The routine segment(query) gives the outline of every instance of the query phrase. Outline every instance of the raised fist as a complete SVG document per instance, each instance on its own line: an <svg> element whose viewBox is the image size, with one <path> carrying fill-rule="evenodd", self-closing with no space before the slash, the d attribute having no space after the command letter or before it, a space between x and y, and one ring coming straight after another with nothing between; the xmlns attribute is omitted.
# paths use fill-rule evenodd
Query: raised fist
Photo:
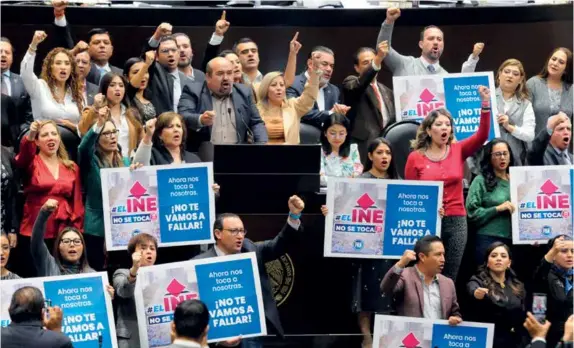
<svg viewBox="0 0 574 348"><path fill-rule="evenodd" d="M386 18L387 23L390 24L394 23L394 21L395 21L400 17L401 13L400 9L395 7L392 7L387 9Z"/></svg>

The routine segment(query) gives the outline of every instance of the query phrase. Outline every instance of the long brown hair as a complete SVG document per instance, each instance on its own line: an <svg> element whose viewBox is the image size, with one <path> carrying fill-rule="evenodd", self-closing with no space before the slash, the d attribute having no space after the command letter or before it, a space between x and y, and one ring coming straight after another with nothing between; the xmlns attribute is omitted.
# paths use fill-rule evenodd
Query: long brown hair
<svg viewBox="0 0 574 348"><path fill-rule="evenodd" d="M69 232L74 232L78 235L82 242L83 248L82 254L80 257L80 270L82 273L87 271L90 269L87 258L87 250L85 242L83 235L80 231L75 228L71 227L66 227L59 232L54 242L52 254L54 258L57 265L61 272L65 272L65 268L62 265L63 259L60 253L59 248L63 235Z"/></svg>
<svg viewBox="0 0 574 348"><path fill-rule="evenodd" d="M529 99L528 91L526 85L526 76L524 68L522 63L516 59L512 58L508 59L502 63L497 72L496 78L495 82L497 87L499 86L499 79L502 72L506 67L511 66L517 67L519 71L521 76L521 80L516 89L514 94L518 100L525 100Z"/></svg>
<svg viewBox="0 0 574 348"><path fill-rule="evenodd" d="M411 147L415 150L422 150L426 149L430 146L432 142L432 138L428 135L427 130L431 128L433 124L439 116L444 116L448 118L452 128L454 124L452 116L449 111L445 108L439 108L432 111L425 117L420 125L417 130L415 139L411 141ZM454 139L454 133L451 128L451 133L448 140L448 144L452 143Z"/></svg>
<svg viewBox="0 0 574 348"><path fill-rule="evenodd" d="M106 155L102 150L99 141L106 126L106 124L111 123L114 127L114 129L118 129L112 119L108 119L104 124L101 131L98 135L96 140L95 153L97 160L98 166L101 168L113 168L124 167L123 157L121 153L121 148L119 148L120 145L118 144L118 150L114 151L111 162L106 159Z"/></svg>
<svg viewBox="0 0 574 348"><path fill-rule="evenodd" d="M565 69L563 74L561 78L562 81L569 85L573 84L573 71L572 73L573 65L573 54L571 50L567 48L563 47L558 47L552 51L545 63L541 71L537 76L544 79L548 78L548 64L553 55L558 51L561 51L566 54L567 58Z"/></svg>
<svg viewBox="0 0 574 348"><path fill-rule="evenodd" d="M74 58L68 49L58 47L51 50L46 56L43 61L41 74L40 77L42 79L47 83L52 95L54 99L56 99L55 92L56 79L52 74L52 66L54 63L56 55L63 52L69 59L71 63L71 71L70 76L65 83L66 88L70 88L72 94L72 98L77 106L80 114L82 113L83 107L83 102L82 83L79 78L77 71L77 65Z"/></svg>
<svg viewBox="0 0 574 348"><path fill-rule="evenodd" d="M35 140L38 140L42 128L49 124L53 125L60 139L60 143L56 154L58 158L66 168L70 170L75 171L75 163L69 159L69 156L62 139L60 131L55 121L51 120L46 120L44 121L39 121L38 132L36 133Z"/></svg>
<svg viewBox="0 0 574 348"><path fill-rule="evenodd" d="M484 263L478 268L478 273L477 277L483 281L483 287L489 289L489 297L494 298L494 297L503 298L505 297L504 292L499 284L495 281L490 273L488 266L488 260L493 250L499 247L503 247L506 251L510 260L512 260L512 255L509 247L505 244L501 242L494 242L486 250ZM524 298L526 294L524 285L517 277L515 273L510 266L505 273L505 279L509 281L509 285L515 295L521 298Z"/></svg>

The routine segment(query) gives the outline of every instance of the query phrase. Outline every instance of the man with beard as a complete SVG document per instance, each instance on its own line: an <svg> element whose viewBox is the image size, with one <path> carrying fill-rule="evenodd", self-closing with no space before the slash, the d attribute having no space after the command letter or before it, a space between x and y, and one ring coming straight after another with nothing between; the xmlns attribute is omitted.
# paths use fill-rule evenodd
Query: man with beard
<svg viewBox="0 0 574 348"><path fill-rule="evenodd" d="M25 129L33 122L33 118L30 99L20 76L10 70L13 62L13 47L9 39L2 37L0 39L0 58L2 106L2 144L5 146L18 146L17 139L21 132Z"/></svg>
<svg viewBox="0 0 574 348"><path fill-rule="evenodd" d="M318 66L323 72L319 85L319 92L315 103L312 110L302 117L301 122L320 129L323 122L333 113L340 113L344 115L349 111L349 107L338 103L340 96L340 92L338 87L329 82L334 70L334 52L329 48L322 46L317 46L312 49L309 55L307 62L307 70L302 74L296 76L292 85L287 89L286 93L288 98L296 98L302 95L304 88L310 74L314 73L314 66ZM312 59L320 59L319 63L314 63ZM322 53L317 56L316 53Z"/></svg>
<svg viewBox="0 0 574 348"><path fill-rule="evenodd" d="M384 61L393 74L393 76L413 76L435 74L445 74L449 73L440 65L439 61L444 49L444 36L442 31L437 27L432 25L424 28L421 32L419 46L422 50L420 59L412 56L404 56L395 51L391 46L391 39L395 20L399 18L401 13L399 8L387 8L386 20L383 23L379 32L377 40L377 45L384 41L388 41L390 49L389 53ZM473 52L462 66L461 72L466 73L474 72L479 59L479 56L484 47L484 43L475 43Z"/></svg>
<svg viewBox="0 0 574 348"><path fill-rule="evenodd" d="M369 47L363 47L358 50L354 58L355 63L354 67L359 76L348 76L343 82L343 102L351 107L348 113L348 117L351 121L351 133L352 141L358 145L359 152L363 166L368 162L367 146L370 141L382 135L383 130L389 125L395 122L393 91L377 81L377 77L384 59L388 52L388 43L384 41L379 44L377 52Z"/></svg>
<svg viewBox="0 0 574 348"><path fill-rule="evenodd" d="M451 325L456 325L462 322L459 305L458 305L454 282L441 274L445 261L445 250L442 240L437 236L428 235L418 240L415 245L414 250L406 250L401 258L387 273L381 283L381 292L386 295L395 297L398 315L403 316L423 318L435 320L447 319ZM407 267L412 261L417 261L413 267Z"/></svg>
<svg viewBox="0 0 574 348"><path fill-rule="evenodd" d="M266 143L268 139L266 128L253 101L252 89L245 85L233 83L233 66L226 58L218 57L213 59L207 64L206 75L206 82L202 84L194 83L187 83L183 89L178 109L179 113L183 116L189 131L195 133L191 143L188 143L188 151L197 151L202 142L211 142L215 144L243 144L251 142L260 143Z"/></svg>
<svg viewBox="0 0 574 348"><path fill-rule="evenodd" d="M142 55L145 60L145 52L155 49L155 61L149 68L149 82L146 89L146 93L154 106L158 115L164 112L172 111L177 112L177 108L182 92L183 87L190 79L178 69L179 55L180 50L178 47L176 39L172 36L172 26L168 23L161 23L156 29L151 39L146 42Z"/></svg>
<svg viewBox="0 0 574 348"><path fill-rule="evenodd" d="M547 122L547 127L538 133L538 134L531 144L531 148L528 153L527 160L529 165L571 165L574 163L572 153L569 153L572 137L572 124L567 115L562 112L549 118Z"/></svg>

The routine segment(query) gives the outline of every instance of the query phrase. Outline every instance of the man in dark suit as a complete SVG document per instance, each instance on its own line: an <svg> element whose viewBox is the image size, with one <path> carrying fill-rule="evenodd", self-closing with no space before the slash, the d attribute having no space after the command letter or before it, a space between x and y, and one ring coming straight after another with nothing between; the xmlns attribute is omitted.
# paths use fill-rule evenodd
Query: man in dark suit
<svg viewBox="0 0 574 348"><path fill-rule="evenodd" d="M533 141L530 149L527 154L527 160L529 165L570 165L574 164L572 155L569 151L572 140L572 124L568 116L561 112L557 115L550 117L547 122L547 127L540 132Z"/></svg>
<svg viewBox="0 0 574 348"><path fill-rule="evenodd" d="M179 71L183 73L187 78L193 82L199 83L203 83L205 80L205 76L204 72L198 69L193 68L191 64L193 59L193 51L191 43L189 36L183 33L176 33L172 35L175 38L179 52L178 63L178 67Z"/></svg>
<svg viewBox="0 0 574 348"><path fill-rule="evenodd" d="M387 126L395 122L395 114L392 90L377 81L377 76L388 50L388 45L386 41L380 44L377 52L369 47L360 48L355 55L355 71L360 75L347 77L343 83L343 102L351 108L347 114L351 122L351 133L352 141L357 143L362 163L366 164L368 157L367 148L370 141L381 136Z"/></svg>
<svg viewBox="0 0 574 348"><path fill-rule="evenodd" d="M266 319L268 330L282 337L284 333L279 316L268 275L265 270L265 263L279 257L285 253L288 245L295 241L302 231L300 217L304 207L304 203L298 196L291 196L288 201L289 211L287 222L279 234L273 239L257 243L245 238L246 232L242 221L237 215L228 213L219 215L214 224L214 232L216 244L205 253L198 255L195 259L207 258L247 252L255 252L257 259ZM257 339L249 339L251 348L262 347Z"/></svg>
<svg viewBox="0 0 574 348"><path fill-rule="evenodd" d="M109 72L114 72L121 75L123 70L117 67L110 65L109 62L113 53L113 47L110 34L106 29L100 28L94 28L88 32L88 52L91 58L91 68L86 77L87 81L98 86L102 76ZM71 50L75 45L65 15L66 2L62 1L57 1L53 3L55 20L55 33L60 41L60 45Z"/></svg>
<svg viewBox="0 0 574 348"><path fill-rule="evenodd" d="M329 82L334 69L334 53L331 49L322 46L318 46L313 48L309 55L307 62L307 69L305 73L296 76L295 80L291 86L287 89L286 93L288 98L292 98L301 96L309 75L313 70L313 57L320 57L319 67L324 73L320 82L320 88L318 96L312 110L310 111L301 119L302 123L310 125L320 129L322 124L332 113L336 112L346 114L349 108L343 105L339 105L340 92L338 88ZM322 53L319 55L314 55L314 53Z"/></svg>
<svg viewBox="0 0 574 348"><path fill-rule="evenodd" d="M62 311L57 307L49 308L45 308L44 299L42 294L38 288L28 286L16 290L12 297L9 309L9 313L11 321L10 325L1 329L1 340L3 348L37 347L48 348L73 348L72 343L69 337L61 333L62 325ZM49 312L49 316L45 316L45 311Z"/></svg>
<svg viewBox="0 0 574 348"><path fill-rule="evenodd" d="M2 127L4 130L5 122L9 122L10 132L13 137L12 141L16 142L19 134L33 122L33 117L30 98L19 75L10 71L13 61L13 47L9 39L2 37L0 39L0 59L1 81L1 94L8 96L13 105L2 105Z"/></svg>
<svg viewBox="0 0 574 348"><path fill-rule="evenodd" d="M266 128L253 101L252 89L246 86L233 83L233 69L231 63L226 58L218 57L213 59L208 63L206 71L206 82L203 84L189 83L184 86L178 109L179 113L184 117L188 130L188 151L197 151L202 142L211 142L215 144L242 144L250 142L261 143L266 143L268 139Z"/></svg>
<svg viewBox="0 0 574 348"><path fill-rule="evenodd" d="M169 348L203 348L207 343L207 335L209 328L209 311L205 304L199 300L187 300L178 304L173 315L173 320L171 324L171 332L173 341Z"/></svg>
<svg viewBox="0 0 574 348"><path fill-rule="evenodd" d="M532 339L530 344L526 348L547 348L546 336L552 324L548 321L541 323L537 320L531 312L528 312L524 325ZM565 323L562 340L557 344L555 348L572 348L574 339L574 315L571 315Z"/></svg>
<svg viewBox="0 0 574 348"><path fill-rule="evenodd" d="M176 40L171 34L172 30L172 26L168 23L161 23L156 29L152 37L148 40L144 46L143 55L148 51L153 50L156 52L155 61L149 68L149 82L146 91L146 97L152 101L158 115L164 112L172 111L177 112L177 108L182 92L184 86L191 81L185 74L178 69L179 55L180 50Z"/></svg>
<svg viewBox="0 0 574 348"><path fill-rule="evenodd" d="M451 325L459 324L462 320L458 303L454 282L441 274L445 261L445 250L440 237L428 235L418 240L415 245L414 250L406 250L401 258L387 273L381 283L381 291L383 295L394 296L398 315L403 316L423 318L436 320L447 319ZM417 260L415 266L407 267L410 262Z"/></svg>

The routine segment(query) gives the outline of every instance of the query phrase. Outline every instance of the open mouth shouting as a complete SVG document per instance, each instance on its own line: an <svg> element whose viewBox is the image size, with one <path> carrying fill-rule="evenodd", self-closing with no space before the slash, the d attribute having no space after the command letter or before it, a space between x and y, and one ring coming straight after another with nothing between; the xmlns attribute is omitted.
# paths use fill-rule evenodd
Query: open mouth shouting
<svg viewBox="0 0 574 348"><path fill-rule="evenodd" d="M56 143L55 141L50 141L47 143L47 147L50 152L53 152L57 150Z"/></svg>

